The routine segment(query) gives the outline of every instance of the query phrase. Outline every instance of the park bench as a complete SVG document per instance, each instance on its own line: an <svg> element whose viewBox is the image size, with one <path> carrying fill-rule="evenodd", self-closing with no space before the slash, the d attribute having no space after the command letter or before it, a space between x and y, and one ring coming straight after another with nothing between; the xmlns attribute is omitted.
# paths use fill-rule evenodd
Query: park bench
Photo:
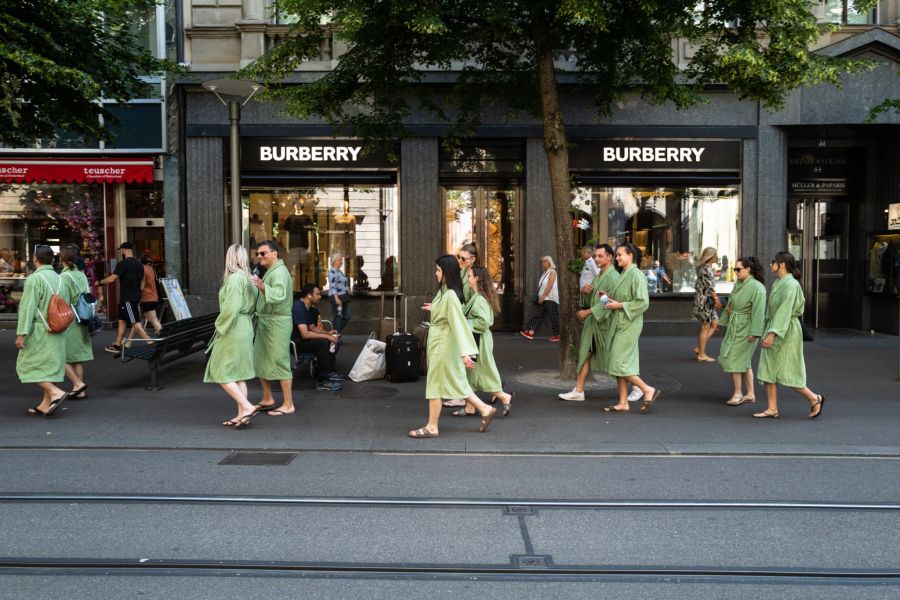
<svg viewBox="0 0 900 600"><path fill-rule="evenodd" d="M137 338L129 340L121 349L121 362L129 362L136 359L149 361L150 380L146 390L160 390L158 374L159 367L196 352L205 350L215 331L215 322L219 313L213 313L166 323L157 335L149 341Z"/></svg>

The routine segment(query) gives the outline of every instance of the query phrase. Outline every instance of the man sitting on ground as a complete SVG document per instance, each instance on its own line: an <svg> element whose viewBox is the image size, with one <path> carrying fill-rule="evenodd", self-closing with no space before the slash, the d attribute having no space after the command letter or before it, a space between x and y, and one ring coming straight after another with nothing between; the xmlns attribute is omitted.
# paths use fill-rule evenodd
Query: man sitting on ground
<svg viewBox="0 0 900 600"><path fill-rule="evenodd" d="M341 389L341 381L345 378L334 371L336 353L330 351L331 344L337 344L339 339L338 332L333 330L327 332L320 328L318 321L317 311L315 307L321 299L321 290L316 284L307 284L300 290L300 299L292 306L292 316L294 327L292 338L296 345L298 353L314 353L316 357L315 376L318 382L316 389L321 390L335 391Z"/></svg>

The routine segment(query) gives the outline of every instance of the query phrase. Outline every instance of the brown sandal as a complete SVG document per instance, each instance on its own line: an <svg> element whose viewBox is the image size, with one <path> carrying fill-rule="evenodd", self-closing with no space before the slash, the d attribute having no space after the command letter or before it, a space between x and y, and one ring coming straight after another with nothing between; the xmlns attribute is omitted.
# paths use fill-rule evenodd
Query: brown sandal
<svg viewBox="0 0 900 600"><path fill-rule="evenodd" d="M486 415L482 416L481 423L479 431L481 432L485 432L490 424L492 420L497 413L497 409L492 407L490 412Z"/></svg>
<svg viewBox="0 0 900 600"><path fill-rule="evenodd" d="M811 405L810 413L809 418L813 419L819 417L822 411L824 403L826 399L824 395L818 395L818 401ZM814 412L817 408L818 406L818 411Z"/></svg>
<svg viewBox="0 0 900 600"><path fill-rule="evenodd" d="M656 388L654 392L652 397L648 400L645 399L640 409L641 413L645 414L649 413L655 403L661 395L661 389Z"/></svg>
<svg viewBox="0 0 900 600"><path fill-rule="evenodd" d="M630 412L630 408L625 408L623 409L617 408L617 405L611 405L602 408L603 413L604 412L621 412L625 413Z"/></svg>
<svg viewBox="0 0 900 600"><path fill-rule="evenodd" d="M780 414L778 412L770 413L767 410L752 414L753 418L771 418L775 419L779 418Z"/></svg>
<svg viewBox="0 0 900 600"><path fill-rule="evenodd" d="M439 433L433 433L428 430L424 427L409 432L409 437L417 439L431 438L435 438L439 437Z"/></svg>

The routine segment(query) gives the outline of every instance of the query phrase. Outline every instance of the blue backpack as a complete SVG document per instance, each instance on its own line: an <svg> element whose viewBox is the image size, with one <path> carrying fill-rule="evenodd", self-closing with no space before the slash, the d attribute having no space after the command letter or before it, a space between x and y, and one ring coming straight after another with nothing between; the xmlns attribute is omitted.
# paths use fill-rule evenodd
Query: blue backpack
<svg viewBox="0 0 900 600"><path fill-rule="evenodd" d="M89 326L90 321L96 316L96 300L93 295L89 292L87 286L83 291L79 293L75 300L71 305L77 322L82 325ZM75 282L75 278L69 273L65 273Z"/></svg>

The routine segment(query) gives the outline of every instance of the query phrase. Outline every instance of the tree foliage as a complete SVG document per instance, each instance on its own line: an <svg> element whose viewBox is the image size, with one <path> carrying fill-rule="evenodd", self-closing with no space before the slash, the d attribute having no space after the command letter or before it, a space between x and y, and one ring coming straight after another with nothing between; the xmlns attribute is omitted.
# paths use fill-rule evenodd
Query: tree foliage
<svg viewBox="0 0 900 600"><path fill-rule="evenodd" d="M0 144L7 146L27 145L36 139L52 137L59 128L91 139L109 139L109 132L100 122L100 114L110 123L116 119L98 103L101 98L122 102L150 95L150 86L140 77L174 69L174 64L156 59L143 47L136 27L156 4L155 0L0 0Z"/></svg>

